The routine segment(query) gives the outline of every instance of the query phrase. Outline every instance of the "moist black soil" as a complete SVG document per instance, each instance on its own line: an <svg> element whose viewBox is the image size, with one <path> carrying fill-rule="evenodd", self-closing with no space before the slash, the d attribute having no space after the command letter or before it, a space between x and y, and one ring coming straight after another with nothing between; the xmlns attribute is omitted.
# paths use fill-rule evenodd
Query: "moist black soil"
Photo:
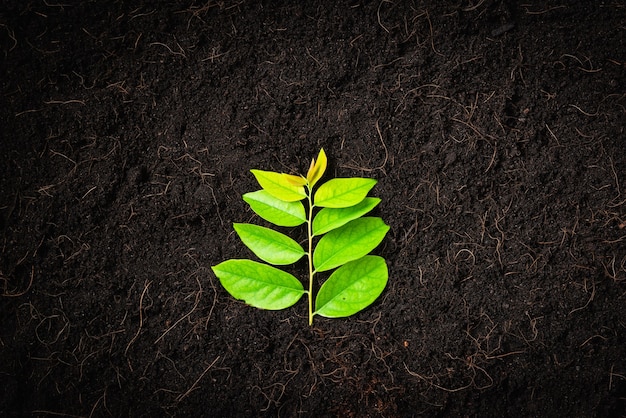
<svg viewBox="0 0 626 418"><path fill-rule="evenodd" d="M6 416L62 416L503 417L620 417L626 413L626 7L620 2L405 1L239 1L107 1L4 1L0 7L1 134L0 187L0 414ZM209 267L230 258L253 257L233 232L232 222L259 222L240 196L259 188L249 169L303 173L322 146L330 157L328 177L366 176L379 180L371 194L383 200L374 213L390 224L390 232L375 252L387 259L391 280L381 297L364 311L345 319L317 318L310 328L304 299L284 311L258 311L229 296ZM305 268L297 264L286 269L302 277Z"/></svg>

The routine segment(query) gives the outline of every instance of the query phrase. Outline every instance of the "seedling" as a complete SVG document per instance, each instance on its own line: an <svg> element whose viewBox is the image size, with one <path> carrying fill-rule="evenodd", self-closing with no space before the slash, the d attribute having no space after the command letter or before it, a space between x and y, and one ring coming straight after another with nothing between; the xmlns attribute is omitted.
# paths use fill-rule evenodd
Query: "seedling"
<svg viewBox="0 0 626 418"><path fill-rule="evenodd" d="M285 309L295 304L305 293L308 297L308 317L310 326L315 315L331 318L346 317L363 310L377 299L387 285L388 271L385 261L381 256L367 255L380 244L389 229L380 217L363 217L380 203L380 199L366 196L378 181L365 178L334 178L316 187L326 170L328 160L322 148L317 159L312 161L306 177L269 171L251 170L262 189L254 192L244 194L243 198L254 212L267 221L281 227L294 227L306 224L307 236L306 249L290 237L273 229L247 223L235 223L234 228L241 240L263 263L246 259L231 259L211 267L223 286L232 296L254 307L271 310ZM276 267L295 263L305 256L308 260L308 290L304 289L303 283L291 274ZM314 286L316 274L335 270L322 285L314 298Z"/></svg>

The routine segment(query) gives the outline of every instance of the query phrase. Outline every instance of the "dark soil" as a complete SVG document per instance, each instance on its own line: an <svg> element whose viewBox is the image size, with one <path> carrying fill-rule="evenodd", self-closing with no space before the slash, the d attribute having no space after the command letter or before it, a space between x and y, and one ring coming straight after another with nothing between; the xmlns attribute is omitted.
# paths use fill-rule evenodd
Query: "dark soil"
<svg viewBox="0 0 626 418"><path fill-rule="evenodd" d="M423 417L617 417L626 415L626 11L623 2L520 2L491 0L342 2L236 1L11 1L0 5L0 230L0 416ZM390 284L376 303L351 318L329 320L318 316L309 328L305 300L284 311L254 310L229 296L209 268L225 259L252 256L232 231L232 222L257 221L240 195L258 189L250 168L302 173L322 146L330 156L329 176L364 176L380 180L371 195L383 198L376 212L392 229L375 253L387 258Z"/></svg>

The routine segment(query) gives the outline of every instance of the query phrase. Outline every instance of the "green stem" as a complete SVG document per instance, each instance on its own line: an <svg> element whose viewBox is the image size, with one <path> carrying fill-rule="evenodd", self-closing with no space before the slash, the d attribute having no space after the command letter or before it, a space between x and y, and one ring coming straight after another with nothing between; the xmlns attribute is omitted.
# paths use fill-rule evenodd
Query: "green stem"
<svg viewBox="0 0 626 418"><path fill-rule="evenodd" d="M312 199L312 190L308 188L308 195L307 193L309 208L309 213L307 219L308 248L308 249L309 279L308 303L309 307L309 324L311 327L313 320L313 279L315 273L313 267L313 250L313 236L312 227L313 211L314 207Z"/></svg>

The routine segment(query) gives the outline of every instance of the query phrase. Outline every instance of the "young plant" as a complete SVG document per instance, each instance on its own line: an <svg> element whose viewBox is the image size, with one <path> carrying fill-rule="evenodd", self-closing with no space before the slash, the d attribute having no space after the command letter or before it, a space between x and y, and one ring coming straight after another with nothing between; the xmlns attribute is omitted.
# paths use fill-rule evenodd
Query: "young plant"
<svg viewBox="0 0 626 418"><path fill-rule="evenodd" d="M365 178L334 178L316 187L326 170L328 160L322 148L316 162L313 158L306 177L261 170L251 170L262 189L254 192L244 194L243 198L254 212L267 221L280 227L293 227L305 224L307 233L306 249L287 235L269 228L247 223L234 223L234 229L242 241L263 263L246 259L231 259L211 267L223 286L232 296L258 308L272 310L284 309L295 304L305 293L308 297L308 317L310 326L315 315L332 318L350 316L364 309L376 300L387 284L388 272L385 260L381 257L368 254L381 243L389 228L380 217L363 217L380 203L380 199L366 196L378 181ZM295 263L305 256L308 260L308 289L293 275L276 267ZM313 304L315 275L335 269L319 289Z"/></svg>

